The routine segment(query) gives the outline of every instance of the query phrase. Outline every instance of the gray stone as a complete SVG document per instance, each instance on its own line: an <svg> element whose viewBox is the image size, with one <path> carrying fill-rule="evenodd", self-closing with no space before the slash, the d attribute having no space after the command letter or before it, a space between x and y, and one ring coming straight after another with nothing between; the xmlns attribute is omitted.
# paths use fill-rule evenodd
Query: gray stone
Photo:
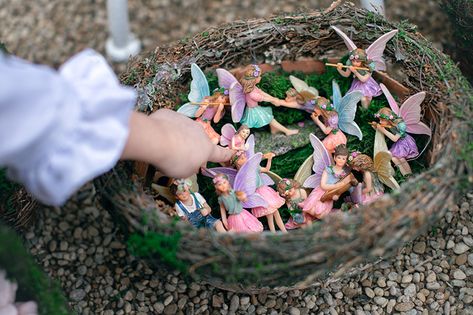
<svg viewBox="0 0 473 315"><path fill-rule="evenodd" d="M171 304L165 307L164 312L164 314L169 315L175 315L178 309L177 305L173 303L174 304Z"/></svg>
<svg viewBox="0 0 473 315"><path fill-rule="evenodd" d="M409 274L405 275L402 278L401 282L404 283L408 283L412 282L413 276Z"/></svg>
<svg viewBox="0 0 473 315"><path fill-rule="evenodd" d="M472 247L473 247L473 238L469 236L465 236L463 239L463 241L467 246Z"/></svg>
<svg viewBox="0 0 473 315"><path fill-rule="evenodd" d="M290 315L300 315L301 313L299 309L295 307L290 307L288 310Z"/></svg>
<svg viewBox="0 0 473 315"><path fill-rule="evenodd" d="M77 289L72 291L71 292L69 296L69 297L72 301L77 302L81 301L85 298L86 294L87 293L83 290L81 289Z"/></svg>
<svg viewBox="0 0 473 315"><path fill-rule="evenodd" d="M404 289L404 294L410 297L414 297L416 294L416 286L414 284L410 284L409 286Z"/></svg>
<svg viewBox="0 0 473 315"><path fill-rule="evenodd" d="M232 311L236 311L238 309L240 302L239 303L239 298L236 294L232 297L229 310Z"/></svg>
<svg viewBox="0 0 473 315"><path fill-rule="evenodd" d="M419 242L415 244L413 248L413 251L418 254L424 254L426 249L426 243L424 242Z"/></svg>
<svg viewBox="0 0 473 315"><path fill-rule="evenodd" d="M462 270L458 269L454 271L453 276L454 278L458 280L462 280L466 279L467 276L465 274Z"/></svg>
<svg viewBox="0 0 473 315"><path fill-rule="evenodd" d="M410 302L407 302L403 303L399 303L395 305L395 310L399 312L406 312L410 310L414 307L414 303Z"/></svg>
<svg viewBox="0 0 473 315"><path fill-rule="evenodd" d="M469 250L470 248L464 243L457 243L454 248L454 253L458 255L462 254Z"/></svg>
<svg viewBox="0 0 473 315"><path fill-rule="evenodd" d="M388 302L388 300L387 299L383 297L378 296L374 298L374 302L378 305L382 307L384 307Z"/></svg>
<svg viewBox="0 0 473 315"><path fill-rule="evenodd" d="M365 294L370 298L374 298L375 294L373 290L371 288L367 287L365 289Z"/></svg>
<svg viewBox="0 0 473 315"><path fill-rule="evenodd" d="M386 311L388 314L392 313L393 309L396 304L396 300L395 299L391 299L391 301L390 299L386 306Z"/></svg>

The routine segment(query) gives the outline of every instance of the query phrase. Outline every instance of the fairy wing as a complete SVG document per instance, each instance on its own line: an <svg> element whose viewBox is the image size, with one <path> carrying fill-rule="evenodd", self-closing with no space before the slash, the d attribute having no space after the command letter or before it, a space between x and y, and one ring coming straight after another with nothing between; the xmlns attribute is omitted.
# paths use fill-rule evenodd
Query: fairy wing
<svg viewBox="0 0 473 315"><path fill-rule="evenodd" d="M388 151L389 151L387 146L384 134L378 130L377 129L375 133L374 152L374 156L376 156L379 152Z"/></svg>
<svg viewBox="0 0 473 315"><path fill-rule="evenodd" d="M245 109L246 101L245 92L244 94L243 88L239 82L235 82L230 86L229 95L229 96L231 107L232 122L240 122L241 119L243 115Z"/></svg>
<svg viewBox="0 0 473 315"><path fill-rule="evenodd" d="M202 168L201 171L202 175L212 178L216 175L220 173L224 174L228 177L229 183L233 186L237 172L237 170L233 168L227 167L216 167L214 168Z"/></svg>
<svg viewBox="0 0 473 315"><path fill-rule="evenodd" d="M183 105L176 111L189 117L194 118L196 113L199 108L199 105L194 105L190 103L187 103Z"/></svg>
<svg viewBox="0 0 473 315"><path fill-rule="evenodd" d="M313 155L310 155L303 163L299 168L294 177L294 180L298 182L299 183L305 183L306 179L310 177L312 173L312 169L314 162Z"/></svg>
<svg viewBox="0 0 473 315"><path fill-rule="evenodd" d="M194 103L198 103L202 101L204 97L210 96L210 92L208 82L204 74L200 68L195 63L191 63L191 77L192 75L191 88L189 95L188 93L188 98L190 102Z"/></svg>
<svg viewBox="0 0 473 315"><path fill-rule="evenodd" d="M431 137L431 131L430 127L420 121L421 117L421 109L420 105L425 98L426 94L425 92L420 92L413 95L406 100L402 105L400 109L400 115L406 124L407 132L417 134L425 134Z"/></svg>
<svg viewBox="0 0 473 315"><path fill-rule="evenodd" d="M277 174L271 171L270 171L266 173L261 173L261 178L264 184L265 185L269 186L274 185L274 184L279 182L282 178Z"/></svg>
<svg viewBox="0 0 473 315"><path fill-rule="evenodd" d="M350 195L352 202L357 204L361 204L363 203L362 192L362 185L361 183L357 185L356 185L350 193Z"/></svg>
<svg viewBox="0 0 473 315"><path fill-rule="evenodd" d="M322 174L324 170L327 166L331 165L331 160L330 156L322 142L313 134L310 134L310 142L314 149L313 156L313 165L312 169L314 172L314 174L308 177L303 183L303 187L314 188L320 185Z"/></svg>
<svg viewBox="0 0 473 315"><path fill-rule="evenodd" d="M267 206L267 203L262 197L255 193L257 186L257 176L259 176L259 170L260 164L262 157L262 153L256 153L243 165L237 173L235 179L233 187L236 191L244 191L248 199L244 202L242 202L243 207L248 208L252 208L262 206Z"/></svg>
<svg viewBox="0 0 473 315"><path fill-rule="evenodd" d="M386 150L387 151L381 151L375 154L374 159L374 170L377 174L380 181L387 186L394 190L399 188L399 184L397 182L394 178L394 170L391 165L392 156L390 152Z"/></svg>
<svg viewBox="0 0 473 315"><path fill-rule="evenodd" d="M334 26L331 26L332 30L333 28L337 34L344 40L345 44L350 52L356 49L357 49L357 47L349 37L342 31L338 28Z"/></svg>
<svg viewBox="0 0 473 315"><path fill-rule="evenodd" d="M255 139L253 134L247 138L245 145L249 146L248 147L248 148L245 152L246 155L248 159L255 155Z"/></svg>
<svg viewBox="0 0 473 315"><path fill-rule="evenodd" d="M390 106L392 111L397 115L399 116L400 114L400 109L397 103L392 95L385 85L382 83L380 83L380 86Z"/></svg>
<svg viewBox="0 0 473 315"><path fill-rule="evenodd" d="M289 78L291 83L296 90L298 92L307 91L313 94L314 96L314 98L319 96L319 93L317 89L313 87L311 87L305 82L298 78L294 76L290 75Z"/></svg>
<svg viewBox="0 0 473 315"><path fill-rule="evenodd" d="M338 83L334 80L332 80L332 102L334 106L336 111L339 112L340 110L340 106L342 98L341 92Z"/></svg>
<svg viewBox="0 0 473 315"><path fill-rule="evenodd" d="M355 121L354 121L357 108L357 104L363 96L362 92L358 91L353 91L348 93L341 99L338 111L338 126L342 131L357 137L362 141L362 134L361 130Z"/></svg>
<svg viewBox="0 0 473 315"><path fill-rule="evenodd" d="M383 35L370 45L366 50L367 58L375 62L375 69L385 71L386 69L386 65L384 60L382 56L386 47L387 42L399 31L397 30L393 30Z"/></svg>
<svg viewBox="0 0 473 315"><path fill-rule="evenodd" d="M224 69L220 68L218 69L216 69L217 76L218 78L218 82L219 86L229 90L232 84L239 81L228 71Z"/></svg>
<svg viewBox="0 0 473 315"><path fill-rule="evenodd" d="M233 137L236 133L236 130L232 124L226 123L221 129L220 144L223 146L229 146Z"/></svg>

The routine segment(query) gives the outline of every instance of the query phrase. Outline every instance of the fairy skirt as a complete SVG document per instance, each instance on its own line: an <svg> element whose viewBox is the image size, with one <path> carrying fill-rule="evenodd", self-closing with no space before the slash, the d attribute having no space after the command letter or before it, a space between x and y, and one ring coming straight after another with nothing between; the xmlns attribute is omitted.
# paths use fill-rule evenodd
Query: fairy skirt
<svg viewBox="0 0 473 315"><path fill-rule="evenodd" d="M404 158L406 159L413 158L419 155L418 149L414 139L408 134L404 134L406 135L402 138L401 138L391 146L390 151L393 157L400 158Z"/></svg>
<svg viewBox="0 0 473 315"><path fill-rule="evenodd" d="M364 83L359 80L360 79L355 78L353 79L351 87L347 93L354 91L361 91L363 95L364 96L369 97L373 97L378 96L382 94L382 91L379 84L371 77Z"/></svg>
<svg viewBox="0 0 473 315"><path fill-rule="evenodd" d="M285 199L280 196L275 190L268 186L264 185L256 189L256 192L263 197L264 200L268 203L268 207L262 207L252 208L252 212L255 217L261 217L273 213L285 204Z"/></svg>
<svg viewBox="0 0 473 315"><path fill-rule="evenodd" d="M262 232L264 228L261 222L257 218L247 211L248 210L243 209L239 214L235 214L229 215L227 220L229 229L229 231L233 232L242 233Z"/></svg>
<svg viewBox="0 0 473 315"><path fill-rule="evenodd" d="M303 211L308 213L312 216L320 219L329 213L330 213L333 207L333 201L320 202L320 198L325 194L325 190L317 186L310 194L305 201L302 202Z"/></svg>
<svg viewBox="0 0 473 315"><path fill-rule="evenodd" d="M250 128L259 128L267 125L274 119L271 107L265 107L257 106L255 107L247 107L240 122L242 124L246 124Z"/></svg>
<svg viewBox="0 0 473 315"><path fill-rule="evenodd" d="M335 134L331 133L326 137L322 141L322 142L324 146L327 150L330 153L334 152L336 146L347 143L347 139L343 132L339 129Z"/></svg>
<svg viewBox="0 0 473 315"><path fill-rule="evenodd" d="M209 137L212 141L217 141L217 143L218 143L220 139L220 135L213 129L210 123L200 118L196 119L196 121L200 123L203 126L204 130Z"/></svg>

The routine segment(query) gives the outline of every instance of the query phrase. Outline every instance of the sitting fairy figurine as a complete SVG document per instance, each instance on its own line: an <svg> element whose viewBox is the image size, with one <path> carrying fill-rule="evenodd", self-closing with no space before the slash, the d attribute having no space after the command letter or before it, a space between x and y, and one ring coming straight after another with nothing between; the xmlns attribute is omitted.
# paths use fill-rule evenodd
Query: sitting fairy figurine
<svg viewBox="0 0 473 315"><path fill-rule="evenodd" d="M284 178L279 181L277 185L277 190L280 195L286 200L286 205L289 210L291 217L285 225L286 229L295 229L301 227L303 228L312 224L312 222L314 219L309 213L302 210L301 203L307 198L307 194L305 190L300 185L296 180Z"/></svg>
<svg viewBox="0 0 473 315"><path fill-rule="evenodd" d="M287 106L286 101L272 96L264 92L256 86L261 80L262 70L256 65L247 65L241 72L237 74L236 78L229 72L223 69L216 69L219 80L219 85L225 87L229 87L230 101L232 108L232 118L233 122L240 122L246 125L250 128L260 128L269 125L272 133L283 132L288 136L296 134L300 131L293 129L288 129L275 120L271 108L259 106L259 102L269 102L277 106Z"/></svg>
<svg viewBox="0 0 473 315"><path fill-rule="evenodd" d="M262 232L264 228L260 221L250 213L244 209L242 203L246 202L250 202L249 197L243 190L233 190L230 184L228 177L224 174L220 173L214 176L213 181L214 186L218 195L218 201L220 205L221 215L224 226L231 232L245 233L251 233ZM234 184L238 187L238 183Z"/></svg>
<svg viewBox="0 0 473 315"><path fill-rule="evenodd" d="M382 57L386 44L398 31L396 30L391 31L383 35L369 46L366 50L357 47L347 35L335 26L331 26L342 38L349 51L349 58L345 66L341 63L336 64L337 70L343 77L348 77L353 73L353 79L351 87L348 93L354 91L360 91L363 93L363 97L361 101L363 107L368 108L373 97L378 96L382 94L380 86L372 77L372 71L382 71L386 70L386 65ZM342 68L348 68L345 70Z"/></svg>
<svg viewBox="0 0 473 315"><path fill-rule="evenodd" d="M333 104L327 99L323 97L318 97L316 107L311 117L315 124L327 135L322 141L322 142L329 153L332 154L338 145L347 143L347 139L343 131L362 139L362 133L359 127L354 120L356 112L356 104L358 103L362 96L360 92L356 91L351 92L342 97L338 84L334 81L332 81L333 93ZM320 121L319 115L323 117L324 121Z"/></svg>
<svg viewBox="0 0 473 315"><path fill-rule="evenodd" d="M311 143L314 148L314 152L313 156L314 162L313 168L314 172L304 183L304 187L312 187L314 188L306 200L300 204L304 211L317 219L321 219L332 211L333 205L333 201L336 201L343 192L348 191L349 188L358 184L347 166L347 161L349 153L347 147L343 144L337 146L333 154L335 165L332 165L330 156L320 140L312 134L310 136Z"/></svg>
<svg viewBox="0 0 473 315"><path fill-rule="evenodd" d="M258 165L253 180L256 187L256 193L258 194L266 201L267 205L252 208L252 214L258 218L265 216L267 220L269 228L271 232L276 232L274 221L282 232L287 232L279 212L279 208L284 205L285 201L277 192L268 185L267 185L262 177L262 174L270 172L272 160L275 155L274 153L268 153L262 156L262 157L267 159L266 167L263 168ZM247 154L246 154L239 150L231 160L232 164L239 172L248 160ZM258 153L259 156L262 153Z"/></svg>
<svg viewBox="0 0 473 315"><path fill-rule="evenodd" d="M220 144L223 146L228 146L230 149L244 151L248 150L248 144L245 143L250 134L250 130L248 126L243 124L236 131L232 124L225 124L221 129L222 134L220 138Z"/></svg>
<svg viewBox="0 0 473 315"><path fill-rule="evenodd" d="M215 89L212 95L210 95L209 84L203 72L196 64L191 64L191 71L192 79L191 86L191 90L188 95L189 102L180 107L177 112L181 113L192 118L197 118L196 121L200 123L211 140L214 144L218 144L221 136L215 131L211 125L211 122L218 123L224 115L224 106L229 104L229 91L224 88Z"/></svg>
<svg viewBox="0 0 473 315"><path fill-rule="evenodd" d="M385 157L382 162L378 161L378 165L375 166L375 164L371 158L367 155L359 152L352 152L348 159L349 166L354 170L363 174L363 182L358 184L352 193L352 196L353 201L358 204L365 205L374 201L384 194L384 188L378 176L377 170L381 171L382 163L389 170L391 157L388 151L384 153ZM380 152L377 156L381 157ZM353 198L354 195L357 198Z"/></svg>
<svg viewBox="0 0 473 315"><path fill-rule="evenodd" d="M215 229L218 232L226 232L221 220L214 218L211 214L211 209L201 194L192 192L189 190L193 183L189 180L184 179L174 180L170 187L171 193L176 196L175 210L180 218L191 223L194 227L199 228L203 227Z"/></svg>
<svg viewBox="0 0 473 315"><path fill-rule="evenodd" d="M392 155L392 160L404 176L409 176L412 172L407 160L416 158L420 155L415 140L409 133L431 135L431 131L430 127L420 121L421 116L421 109L420 105L424 99L426 94L425 92L420 92L410 97L400 106L397 103L385 85L381 84L380 86L388 101L390 108L385 107L380 109L375 115L375 118L379 119L379 123L372 123L373 127L394 142L389 150ZM380 138L376 138L376 141L380 141ZM378 145L375 142L375 147Z"/></svg>

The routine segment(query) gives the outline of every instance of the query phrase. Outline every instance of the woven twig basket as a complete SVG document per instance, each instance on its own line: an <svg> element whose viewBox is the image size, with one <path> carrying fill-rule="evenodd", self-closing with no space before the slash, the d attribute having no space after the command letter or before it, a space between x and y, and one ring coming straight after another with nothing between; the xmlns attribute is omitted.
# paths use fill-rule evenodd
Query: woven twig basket
<svg viewBox="0 0 473 315"><path fill-rule="evenodd" d="M304 288L316 284L318 279L352 274L361 270L369 263L394 254L400 246L424 232L442 216L468 181L467 160L471 158L471 142L472 96L471 89L450 59L437 50L419 34L415 33L415 27L407 24L395 25L374 14L356 8L350 4L336 4L324 11L237 22L209 29L191 39L181 41L167 48L158 48L146 57L133 61L121 81L136 87L140 93L139 109L143 110L175 106L178 94L188 90L190 78L190 63L195 62L204 69L217 66L229 69L256 61L264 62L265 54L285 45L283 60L295 61L303 57L318 59L341 56L346 50L342 40L330 29L330 25L336 25L350 33L359 47L367 47L374 39L395 28L400 30L399 35L389 43L385 52L386 59L400 69L403 75L399 81L410 90L409 96L423 89L428 95L423 104L424 117L432 126L434 134L428 155L430 169L403 184L400 191L384 197L369 206L347 213L341 213L331 216L315 228L298 230L282 236L266 233L251 236L217 235L206 230L196 230L181 222L177 223L157 209L156 202L144 192L140 181L132 180L133 169L123 163L96 181L105 206L115 218L122 222L126 232L147 233L151 231L176 243L169 244L169 255L182 267L193 276L224 289L252 293L269 289L279 291ZM149 255L148 262L159 264L162 259L158 256Z"/></svg>

